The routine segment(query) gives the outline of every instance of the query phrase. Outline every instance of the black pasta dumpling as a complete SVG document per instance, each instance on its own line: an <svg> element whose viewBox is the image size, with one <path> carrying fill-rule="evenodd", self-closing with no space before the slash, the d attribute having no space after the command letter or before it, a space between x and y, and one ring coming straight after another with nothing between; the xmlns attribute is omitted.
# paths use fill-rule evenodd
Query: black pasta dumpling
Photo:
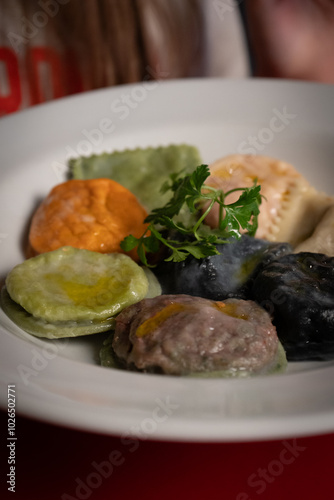
<svg viewBox="0 0 334 500"><path fill-rule="evenodd" d="M303 252L302 253L285 255L265 265L256 275L252 288L252 296L255 300L272 314L274 324L287 355L287 359L291 361L306 360L325 360L334 359L334 258L323 254Z"/></svg>
<svg viewBox="0 0 334 500"><path fill-rule="evenodd" d="M200 259L189 256L185 261L177 263L164 261L160 263L153 270L161 285L163 294L185 294L215 300L223 300L227 298L234 298L245 299L249 298L250 283L257 271L263 265L280 256L292 251L292 247L286 243L274 244L264 240L251 237L244 234L239 240L232 238L226 244L216 245L220 254Z"/></svg>

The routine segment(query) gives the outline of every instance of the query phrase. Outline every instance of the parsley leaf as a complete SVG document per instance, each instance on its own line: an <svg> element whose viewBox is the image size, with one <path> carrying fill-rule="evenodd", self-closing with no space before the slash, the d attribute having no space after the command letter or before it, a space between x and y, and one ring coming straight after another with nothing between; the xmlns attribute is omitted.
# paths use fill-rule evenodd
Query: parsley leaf
<svg viewBox="0 0 334 500"><path fill-rule="evenodd" d="M145 220L148 226L144 234L139 238L130 235L121 242L121 247L125 252L136 248L140 260L149 267L146 254L158 252L161 244L169 249L170 255L164 260L168 261L181 262L191 255L198 259L212 255L219 254L215 245L223 243L230 237L241 238L241 229L246 231L249 235L254 236L258 226L259 207L263 198L260 192L261 187L256 180L251 188L236 188L225 193L221 190L205 185L206 179L210 176L209 166L200 164L193 173L180 177L180 174L172 174L169 181L165 182L161 188L161 192L172 191L173 195L166 205L152 210ZM206 217L213 207L215 203L219 203L219 221L217 229L212 229L204 223ZM195 220L188 218L188 225L184 225L182 221L178 220L179 213L186 207L191 214L197 215ZM225 204L225 198L234 191L242 192L236 202ZM180 234L179 239L172 239L173 234Z"/></svg>

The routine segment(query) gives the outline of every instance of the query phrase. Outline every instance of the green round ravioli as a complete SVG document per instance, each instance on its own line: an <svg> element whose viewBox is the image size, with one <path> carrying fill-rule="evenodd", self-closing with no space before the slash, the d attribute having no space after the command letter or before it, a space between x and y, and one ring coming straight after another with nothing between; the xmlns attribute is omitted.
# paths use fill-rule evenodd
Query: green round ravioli
<svg viewBox="0 0 334 500"><path fill-rule="evenodd" d="M18 265L8 274L6 281L6 287L10 297L14 301L35 317L49 322L62 321L102 321L118 313L124 308L140 300L146 296L148 289L148 280L143 269L129 257L123 254L103 254L87 250L68 247L63 247L57 250L45 253L29 259Z"/></svg>
<svg viewBox="0 0 334 500"><path fill-rule="evenodd" d="M111 318L101 321L63 321L49 322L35 317L29 313L22 307L11 299L5 287L3 287L0 296L0 301L1 307L8 317L20 328L30 334L40 338L55 339L67 337L73 337L90 335L107 331L114 328L115 319Z"/></svg>

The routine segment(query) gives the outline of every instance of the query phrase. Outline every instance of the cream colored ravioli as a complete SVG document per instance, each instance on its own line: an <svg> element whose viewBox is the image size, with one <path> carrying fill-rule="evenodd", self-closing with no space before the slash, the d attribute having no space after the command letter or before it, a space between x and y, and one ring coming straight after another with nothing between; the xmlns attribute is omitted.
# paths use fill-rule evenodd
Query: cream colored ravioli
<svg viewBox="0 0 334 500"><path fill-rule="evenodd" d="M258 228L256 236L271 241L284 241L296 246L310 236L323 214L334 201L333 198L317 191L291 164L267 156L234 154L221 158L210 165L210 175L205 184L227 191L239 187L251 187L256 179L261 186L261 192L263 198L258 219ZM216 227L218 222L218 206L213 208L205 221L212 227ZM235 192L226 198L226 203L231 203L237 200L241 192Z"/></svg>
<svg viewBox="0 0 334 500"><path fill-rule="evenodd" d="M334 203L327 210L319 222L311 236L304 241L296 247L295 252L305 252L322 253L331 257L334 257Z"/></svg>

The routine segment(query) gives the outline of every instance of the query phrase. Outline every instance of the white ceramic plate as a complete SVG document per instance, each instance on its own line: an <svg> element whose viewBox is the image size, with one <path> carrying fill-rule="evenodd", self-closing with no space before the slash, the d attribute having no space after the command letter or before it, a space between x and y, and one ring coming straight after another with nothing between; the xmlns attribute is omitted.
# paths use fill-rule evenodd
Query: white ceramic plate
<svg viewBox="0 0 334 500"><path fill-rule="evenodd" d="M0 215L0 277L2 281L10 269L23 259L22 246L29 217L37 203L56 184L64 180L67 157L133 147L186 142L198 146L205 164L236 151L271 155L293 163L314 185L330 194L334 192L333 162L334 158L334 87L307 83L260 80L233 81L214 79L146 83L99 91L64 99L4 118L0 122ZM17 412L40 420L96 432L126 436L134 435L152 439L195 441L229 441L280 438L323 433L334 431L334 362L318 363L291 363L286 374L242 380L203 380L130 373L99 367L97 354L104 336L72 339L67 341L44 341L33 338L19 329L0 311L0 327L1 343L0 360L1 406L7 408L7 384L16 384Z"/></svg>

